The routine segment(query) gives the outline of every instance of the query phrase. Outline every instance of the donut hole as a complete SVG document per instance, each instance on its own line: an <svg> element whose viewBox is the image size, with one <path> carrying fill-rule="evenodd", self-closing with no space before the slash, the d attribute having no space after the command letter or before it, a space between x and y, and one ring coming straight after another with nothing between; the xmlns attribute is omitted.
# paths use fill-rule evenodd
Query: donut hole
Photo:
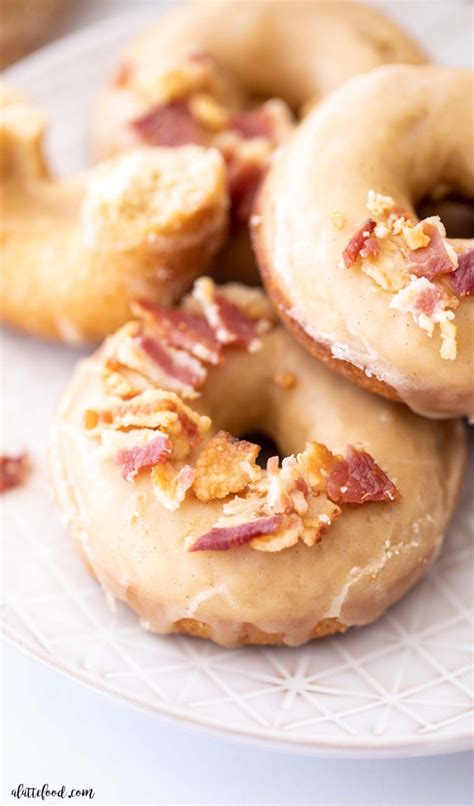
<svg viewBox="0 0 474 806"><path fill-rule="evenodd" d="M420 219L438 215L441 219L446 229L447 237L452 238L474 238L474 199L465 196L455 191L448 191L441 196L434 193L422 198L416 206L416 213Z"/></svg>
<svg viewBox="0 0 474 806"><path fill-rule="evenodd" d="M223 430L240 439L244 439L262 447L257 462L264 468L269 457L277 455L281 458L302 450L310 436L311 417L306 417L300 405L295 402L289 410L291 392L279 390L269 379L272 373L271 363L274 355L278 355L278 343L271 347L271 334L268 338L269 349L257 354L239 353L230 354L227 360L215 372L210 372L196 409L210 417L212 421L211 435Z"/></svg>
<svg viewBox="0 0 474 806"><path fill-rule="evenodd" d="M257 444L261 447L260 453L256 460L258 465L265 469L268 459L277 454L280 460L286 455L282 452L274 438L267 432L258 428L257 430L248 431L238 436L239 437L252 443Z"/></svg>

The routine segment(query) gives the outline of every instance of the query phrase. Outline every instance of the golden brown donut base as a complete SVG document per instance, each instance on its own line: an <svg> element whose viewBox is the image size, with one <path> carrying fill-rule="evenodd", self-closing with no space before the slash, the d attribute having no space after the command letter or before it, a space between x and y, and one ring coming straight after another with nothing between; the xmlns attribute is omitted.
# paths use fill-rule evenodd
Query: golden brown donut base
<svg viewBox="0 0 474 806"><path fill-rule="evenodd" d="M351 382L369 391L392 401L401 401L400 397L394 388L374 375L368 376L363 370L346 360L334 358L328 345L318 341L311 337L299 322L288 314L291 304L278 283L275 275L272 271L263 242L263 238L258 236L260 228L252 228L252 242L257 258L263 283L274 304L280 318L290 331L307 350L330 369L338 373ZM255 211L257 216L262 214L257 200Z"/></svg>
<svg viewBox="0 0 474 806"><path fill-rule="evenodd" d="M271 634L264 632L254 625L244 625L241 630L237 639L237 644L241 646L250 645L284 645L283 637L281 633L277 633ZM183 634L206 639L213 639L212 630L206 623L193 619L181 619L173 624L173 631ZM348 628L335 618L328 618L317 623L311 633L310 639L322 638L331 635L343 632Z"/></svg>
<svg viewBox="0 0 474 806"><path fill-rule="evenodd" d="M235 646L241 646L258 645L277 646L287 645L283 633L268 633L251 624L242 624L235 640ZM181 618L170 625L169 633L176 633L208 640L216 640L211 626L206 622L192 618ZM310 634L308 640L312 640L322 638L339 633L345 632L349 627L336 618L325 618L316 623ZM94 571L81 543L77 539L76 546L86 570L95 577ZM127 604L133 605L131 601Z"/></svg>

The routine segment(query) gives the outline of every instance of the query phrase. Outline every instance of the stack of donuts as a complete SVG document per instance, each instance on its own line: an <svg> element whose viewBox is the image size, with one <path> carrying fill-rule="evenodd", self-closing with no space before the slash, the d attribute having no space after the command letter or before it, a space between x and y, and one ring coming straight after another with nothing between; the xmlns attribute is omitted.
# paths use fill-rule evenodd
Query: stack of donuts
<svg viewBox="0 0 474 806"><path fill-rule="evenodd" d="M414 41L376 9L352 2L222 0L181 6L166 14L127 50L98 98L93 126L96 165L80 176L58 180L51 175L42 149L46 123L40 110L7 86L1 89L0 166L5 192L1 260L3 321L41 337L101 345L78 365L55 418L51 449L51 474L57 503L84 560L107 594L127 603L150 631L188 633L226 645L300 643L374 621L422 577L438 554L462 484L466 455L464 418L474 416L474 226L469 200L474 198L473 79L471 72L432 64Z"/></svg>

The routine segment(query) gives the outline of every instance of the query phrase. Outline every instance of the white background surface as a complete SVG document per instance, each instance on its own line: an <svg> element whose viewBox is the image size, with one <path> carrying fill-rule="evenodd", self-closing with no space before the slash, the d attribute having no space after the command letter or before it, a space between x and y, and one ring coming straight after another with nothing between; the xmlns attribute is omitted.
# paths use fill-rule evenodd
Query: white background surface
<svg viewBox="0 0 474 806"><path fill-rule="evenodd" d="M188 731L85 688L23 654L15 647L5 644L3 653L4 717L4 772L2 804L20 803L8 794L17 784L40 786L46 781L50 786L93 787L97 792L93 804L293 804L352 804L387 806L442 804L446 806L464 806L472 803L473 758L468 752L449 756L391 761L353 761L297 757L259 749ZM78 799L70 802L89 803Z"/></svg>
<svg viewBox="0 0 474 806"><path fill-rule="evenodd" d="M469 753L435 758L389 761L347 761L296 757L233 743L191 732L91 691L24 655L15 647L5 645L2 656L3 676L3 765L2 804L18 803L9 793L20 783L29 786L93 787L96 793L93 803L222 804L381 804L443 804L455 806L473 803L473 758ZM75 12L62 29L74 28L128 7L152 6L152 1L132 0L85 0L75 3ZM442 5L455 15L460 3L448 2ZM439 3L426 0L426 4L440 7Z"/></svg>

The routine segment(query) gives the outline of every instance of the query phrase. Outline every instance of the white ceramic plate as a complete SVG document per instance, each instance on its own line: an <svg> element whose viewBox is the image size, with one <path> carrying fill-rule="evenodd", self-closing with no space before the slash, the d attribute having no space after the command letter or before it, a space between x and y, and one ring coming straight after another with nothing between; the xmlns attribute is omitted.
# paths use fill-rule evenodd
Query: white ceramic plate
<svg viewBox="0 0 474 806"><path fill-rule="evenodd" d="M467 749L472 734L472 603L473 519L465 493L440 558L424 582L375 625L296 649L252 648L232 651L186 637L156 637L145 632L124 605L110 610L96 582L83 570L71 540L60 525L48 492L46 472L47 435L56 399L69 378L79 353L63 346L43 343L9 331L3 336L3 374L5 450L27 449L33 457L34 471L27 485L3 497L3 621L5 634L52 665L94 687L122 697L155 712L232 735L301 752L378 756L427 754ZM46 107L53 122L50 145L54 163L62 173L82 167L87 163L86 135L90 106L96 90L131 31L143 26L143 17L131 15L88 30L30 57L10 72L10 80ZM464 3L403 3L394 7L396 14L424 34L425 43L450 63L469 63L469 6Z"/></svg>

